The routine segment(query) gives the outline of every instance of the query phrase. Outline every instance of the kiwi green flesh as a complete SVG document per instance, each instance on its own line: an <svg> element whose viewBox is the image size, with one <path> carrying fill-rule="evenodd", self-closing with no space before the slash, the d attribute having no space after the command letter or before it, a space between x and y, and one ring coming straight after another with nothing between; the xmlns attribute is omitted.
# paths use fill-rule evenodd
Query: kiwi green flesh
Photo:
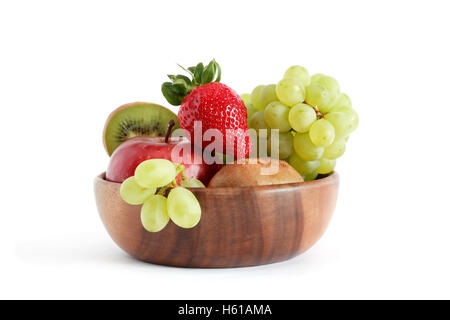
<svg viewBox="0 0 450 320"><path fill-rule="evenodd" d="M180 128L176 114L164 107L159 105L148 103L139 103L137 104L133 104L125 108L119 109L110 119L105 132L105 141L108 154L111 155L118 146L126 140L136 136L165 136L169 122L172 118L176 123L174 129Z"/></svg>

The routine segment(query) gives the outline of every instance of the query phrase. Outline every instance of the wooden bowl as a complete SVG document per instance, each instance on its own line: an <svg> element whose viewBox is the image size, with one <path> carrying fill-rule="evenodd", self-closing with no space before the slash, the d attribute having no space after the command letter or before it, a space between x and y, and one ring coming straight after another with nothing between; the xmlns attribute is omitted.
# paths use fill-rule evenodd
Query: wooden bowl
<svg viewBox="0 0 450 320"><path fill-rule="evenodd" d="M197 226L191 229L182 229L171 222L159 233L149 233L142 227L140 219L140 206L129 205L122 200L119 193L120 183L105 181L104 173L95 178L94 184L97 207L101 218L109 234L119 247L137 259L157 264L180 267L219 268L252 266L278 262L297 256L315 244L324 232L329 222L335 207L337 198L339 178L336 172L324 178L309 182L267 186L191 189L201 204L202 212L201 220Z"/></svg>

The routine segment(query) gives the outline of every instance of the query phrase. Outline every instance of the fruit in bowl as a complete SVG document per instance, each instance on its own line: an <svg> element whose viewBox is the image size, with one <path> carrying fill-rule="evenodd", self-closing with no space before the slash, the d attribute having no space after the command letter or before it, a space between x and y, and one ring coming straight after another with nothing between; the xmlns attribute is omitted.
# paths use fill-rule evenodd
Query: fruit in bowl
<svg viewBox="0 0 450 320"><path fill-rule="evenodd" d="M128 140L119 146L112 155L106 173L106 180L120 183L129 177L134 175L135 168L142 162L149 159L166 159L176 163L184 165L185 169L184 174L190 178L195 178L201 181L205 184L208 184L210 180L220 168L221 164L206 164L203 160L195 162L196 158L202 159L201 153L191 146L191 143L185 137L171 137L166 141L164 137L135 137ZM180 152L173 152L176 147L178 151ZM188 153L186 158L185 152Z"/></svg>
<svg viewBox="0 0 450 320"><path fill-rule="evenodd" d="M179 186L176 179L177 175L181 173L183 181L198 181L197 179L187 178L184 174L184 166L179 164L177 165L166 159L150 159L142 162L137 166L133 176L126 179L121 185L120 190L120 194L123 200L129 204L134 205L138 205L142 204L141 211L141 219L142 225L148 232L158 232L165 228L170 219L181 228L194 228L198 223L201 216L201 209L197 199L193 196L191 191L182 186Z"/></svg>
<svg viewBox="0 0 450 320"><path fill-rule="evenodd" d="M320 174L329 174L335 169L336 159L344 154L349 136L357 127L359 123L359 116L353 108L349 96L341 91L339 83L332 77L319 73L311 76L305 67L296 65L287 69L282 79L276 84L256 86L251 95L245 93L247 109L253 109L255 105L259 111L254 112L248 123L250 128L256 130L267 129L269 137L272 130L279 130L279 159L284 159L300 173L305 180L314 180ZM257 134L259 140L265 138ZM270 95L270 99L264 98Z"/></svg>
<svg viewBox="0 0 450 320"><path fill-rule="evenodd" d="M169 75L170 82L164 82L160 90L171 105L181 105L177 116L162 106L145 103L129 104L114 111L108 119L104 132L104 145L111 158L106 173L99 175L94 182L97 207L104 225L115 242L125 251L140 260L159 264L184 267L239 267L277 262L291 258L303 252L316 243L326 229L336 204L339 178L334 170L336 159L344 153L349 135L358 126L358 118L347 95L341 93L336 79L320 74L310 76L305 68L298 66L289 67L280 83L256 87L252 93L240 96L229 86L221 83L221 68L213 59L206 67L201 63L184 69L192 78L182 75ZM171 131L180 127L185 138Z"/></svg>
<svg viewBox="0 0 450 320"><path fill-rule="evenodd" d="M285 161L275 159L259 158L252 159L247 159L242 163L235 162L231 164L228 164L215 174L207 187L238 187L264 185L271 185L303 182L301 175Z"/></svg>
<svg viewBox="0 0 450 320"><path fill-rule="evenodd" d="M120 106L110 114L105 124L103 134L103 143L108 155L111 155L118 146L129 139L138 136L145 136L156 137L165 136L169 122L174 121L173 129L179 128L178 118L173 112L166 108L157 104L142 102L135 102Z"/></svg>
<svg viewBox="0 0 450 320"><path fill-rule="evenodd" d="M120 107L111 113L105 125L103 140L107 151L112 153L106 174L107 181L122 182L134 175L135 168L143 161L156 158L165 159L184 165L185 169L184 174L190 178L195 178L207 184L214 174L220 169L220 165L214 164L207 164L203 161L201 150L192 147L188 139L181 137L171 137L172 130L180 127L176 115L169 110L159 105L148 103L132 103Z"/></svg>
<svg viewBox="0 0 450 320"><path fill-rule="evenodd" d="M213 59L205 68L202 63L184 70L189 73L192 79L182 75L168 75L172 82L165 82L162 86L162 91L168 102L174 105L181 105L178 115L181 127L185 130L188 137L198 147L205 148L208 144L208 140L203 138L207 131L213 130L222 137L221 149L220 153L228 153L239 159L248 157L252 149L250 138L247 133L247 115L246 108L240 96L231 88L224 84L219 82L221 77L221 68ZM196 133L196 123L200 124Z"/></svg>

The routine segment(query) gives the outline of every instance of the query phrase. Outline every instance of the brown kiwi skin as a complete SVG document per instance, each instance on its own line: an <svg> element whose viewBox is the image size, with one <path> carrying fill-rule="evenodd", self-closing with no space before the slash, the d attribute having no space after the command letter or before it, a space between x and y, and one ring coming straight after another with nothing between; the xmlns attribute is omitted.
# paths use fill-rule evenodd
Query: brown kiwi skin
<svg viewBox="0 0 450 320"><path fill-rule="evenodd" d="M106 152L109 156L111 156L110 155L107 148L106 139L106 132L110 121L113 116L118 112L123 109L129 108L130 107L134 105L141 104L149 104L149 102L146 102L138 101L136 102L128 103L121 106L112 111L108 117L105 123L102 136L103 145ZM156 103L152 103L150 104L154 104Z"/></svg>
<svg viewBox="0 0 450 320"><path fill-rule="evenodd" d="M299 173L285 161L276 159L265 158L245 159L245 162L241 164L236 161L223 167L216 173L208 184L208 188L213 187L238 187L264 185L268 185L303 182L303 179ZM261 169L265 167L270 167L273 163L278 165L278 171L271 175L261 175Z"/></svg>

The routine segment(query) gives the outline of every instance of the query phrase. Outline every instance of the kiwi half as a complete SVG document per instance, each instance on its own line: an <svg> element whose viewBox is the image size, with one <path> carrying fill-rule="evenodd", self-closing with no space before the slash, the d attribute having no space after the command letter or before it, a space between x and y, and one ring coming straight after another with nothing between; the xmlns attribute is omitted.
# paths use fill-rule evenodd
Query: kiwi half
<svg viewBox="0 0 450 320"><path fill-rule="evenodd" d="M174 119L175 123L174 129L180 128L177 115L170 110L160 105L151 103L139 102L134 102L122 106L113 111L108 118L105 125L103 133L103 143L108 154L111 155L120 144L129 139L136 136L165 136L169 121Z"/></svg>

